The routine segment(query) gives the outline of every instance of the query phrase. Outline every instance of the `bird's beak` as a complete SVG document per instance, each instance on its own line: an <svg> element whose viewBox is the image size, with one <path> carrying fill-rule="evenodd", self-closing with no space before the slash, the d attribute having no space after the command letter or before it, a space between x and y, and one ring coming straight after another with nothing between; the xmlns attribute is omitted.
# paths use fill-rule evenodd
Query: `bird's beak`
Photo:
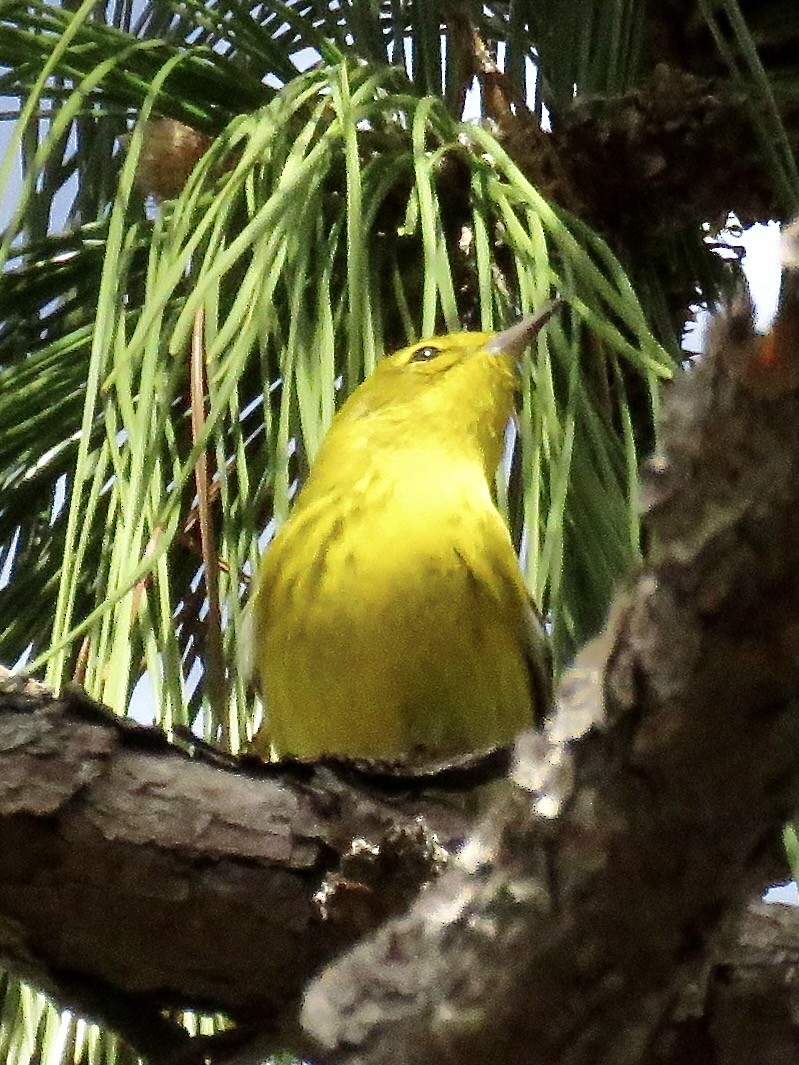
<svg viewBox="0 0 799 1065"><path fill-rule="evenodd" d="M563 301L559 296L545 305L537 314L527 317L520 322L501 332L495 334L488 342L485 350L492 354L499 354L510 355L518 360L537 334L549 320Z"/></svg>

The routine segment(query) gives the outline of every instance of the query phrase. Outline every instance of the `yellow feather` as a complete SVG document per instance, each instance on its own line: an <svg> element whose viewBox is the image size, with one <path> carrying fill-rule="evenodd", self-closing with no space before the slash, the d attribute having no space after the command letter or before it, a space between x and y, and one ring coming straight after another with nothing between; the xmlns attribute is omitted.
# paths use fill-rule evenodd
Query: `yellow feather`
<svg viewBox="0 0 799 1065"><path fill-rule="evenodd" d="M383 360L336 415L290 517L265 553L250 608L250 661L268 718L252 744L257 751L312 759L326 754L405 763L474 752L509 743L515 734L545 712L548 686L546 641L522 578L510 536L493 498L493 484L517 385L517 357L552 311L501 334L463 333L421 342Z"/></svg>

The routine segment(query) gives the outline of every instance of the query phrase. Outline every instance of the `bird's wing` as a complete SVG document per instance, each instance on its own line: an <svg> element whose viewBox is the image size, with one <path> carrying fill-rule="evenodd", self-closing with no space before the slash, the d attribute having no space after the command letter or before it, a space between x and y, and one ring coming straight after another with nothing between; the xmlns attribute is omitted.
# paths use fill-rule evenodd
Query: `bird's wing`
<svg viewBox="0 0 799 1065"><path fill-rule="evenodd" d="M531 724L540 728L550 711L553 695L553 677L551 644L542 618L524 582L507 527L499 512L493 508L481 515L480 535L461 542L455 552L465 570L470 573L476 589L498 589L510 635L518 642L527 670L532 711ZM480 545L479 553L473 550L475 541Z"/></svg>

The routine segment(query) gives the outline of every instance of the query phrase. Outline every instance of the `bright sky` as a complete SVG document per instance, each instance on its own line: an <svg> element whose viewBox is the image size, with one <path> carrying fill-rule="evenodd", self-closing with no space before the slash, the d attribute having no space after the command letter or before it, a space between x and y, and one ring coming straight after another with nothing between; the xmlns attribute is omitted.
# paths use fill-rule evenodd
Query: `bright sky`
<svg viewBox="0 0 799 1065"><path fill-rule="evenodd" d="M743 266L756 309L756 327L761 331L767 331L776 313L780 279L780 226L775 222L754 225L742 235L742 242L746 250Z"/></svg>

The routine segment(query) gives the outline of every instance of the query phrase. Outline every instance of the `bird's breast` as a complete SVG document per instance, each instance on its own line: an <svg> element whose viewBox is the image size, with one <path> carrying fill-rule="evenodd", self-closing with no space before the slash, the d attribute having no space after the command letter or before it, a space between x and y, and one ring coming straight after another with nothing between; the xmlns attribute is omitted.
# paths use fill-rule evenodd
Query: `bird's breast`
<svg viewBox="0 0 799 1065"><path fill-rule="evenodd" d="M272 741L279 751L310 757L327 751L393 759L415 750L445 752L469 751L508 741L530 718L530 696L522 633L526 596L507 529L495 507L485 477L465 463L391 478L382 467L371 484L367 472L348 494L340 487L326 499L317 496L298 508L267 553L259 596L265 641L261 646L262 693L270 713Z"/></svg>

